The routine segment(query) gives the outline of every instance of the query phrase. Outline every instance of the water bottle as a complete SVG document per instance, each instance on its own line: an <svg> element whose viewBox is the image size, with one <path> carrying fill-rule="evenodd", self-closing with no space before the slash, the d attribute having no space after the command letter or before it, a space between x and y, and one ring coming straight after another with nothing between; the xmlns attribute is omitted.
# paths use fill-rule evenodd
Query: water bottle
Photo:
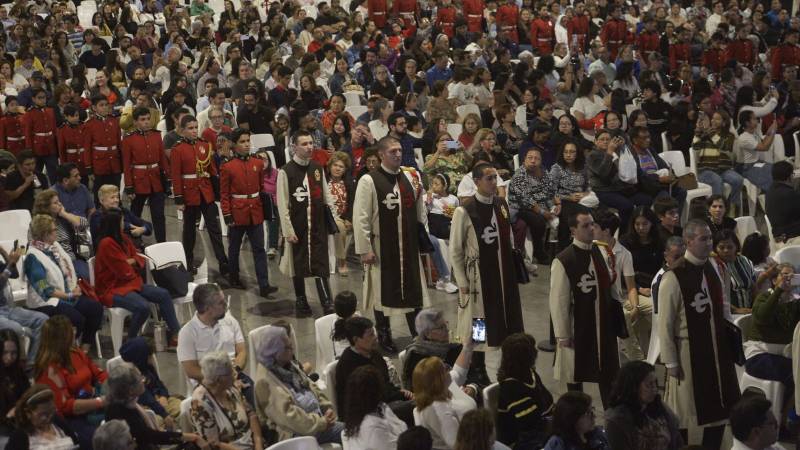
<svg viewBox="0 0 800 450"><path fill-rule="evenodd" d="M162 352L166 351L167 342L166 341L166 324L162 321L157 321L154 325L154 340L155 348L157 352Z"/></svg>

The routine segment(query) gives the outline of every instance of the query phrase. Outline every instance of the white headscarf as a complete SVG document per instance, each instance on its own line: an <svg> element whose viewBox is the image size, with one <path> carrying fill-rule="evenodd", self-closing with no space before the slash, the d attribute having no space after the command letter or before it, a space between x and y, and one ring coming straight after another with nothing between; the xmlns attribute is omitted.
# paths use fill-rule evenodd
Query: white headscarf
<svg viewBox="0 0 800 450"><path fill-rule="evenodd" d="M254 336L255 342L254 341L255 357L257 362L267 368L274 364L276 356L285 350L285 343L284 338L288 338L288 334L284 328L276 326L268 326Z"/></svg>
<svg viewBox="0 0 800 450"><path fill-rule="evenodd" d="M565 14L563 14L558 17L554 27L556 40L557 43L565 43L569 48L569 39L567 29L561 24L562 20L565 16Z"/></svg>

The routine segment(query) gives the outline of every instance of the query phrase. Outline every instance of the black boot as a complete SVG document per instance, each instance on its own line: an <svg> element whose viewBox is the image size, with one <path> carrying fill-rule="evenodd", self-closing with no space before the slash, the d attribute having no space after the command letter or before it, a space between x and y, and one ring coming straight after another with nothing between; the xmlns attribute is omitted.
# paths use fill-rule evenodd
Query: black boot
<svg viewBox="0 0 800 450"><path fill-rule="evenodd" d="M325 315L331 314L335 312L332 303L328 278L315 278L315 282L318 294L323 311Z"/></svg>
<svg viewBox="0 0 800 450"><path fill-rule="evenodd" d="M228 277L229 283L231 287L231 288L238 289L246 289L245 285L242 282L239 277L239 274L230 273Z"/></svg>
<svg viewBox="0 0 800 450"><path fill-rule="evenodd" d="M489 386L491 382L486 369L485 358L485 352L473 352L473 354L469 370L468 378L476 381L480 386Z"/></svg>
<svg viewBox="0 0 800 450"><path fill-rule="evenodd" d="M259 294L261 297L268 298L269 295L278 291L278 287L269 285L258 288L260 289L259 290Z"/></svg>
<svg viewBox="0 0 800 450"><path fill-rule="evenodd" d="M297 296L295 304L295 314L296 318L303 318L312 316L312 311L309 305L305 296Z"/></svg>
<svg viewBox="0 0 800 450"><path fill-rule="evenodd" d="M397 354L398 350L392 339L391 329L387 327L382 327L377 329L379 345L389 354Z"/></svg>
<svg viewBox="0 0 800 450"><path fill-rule="evenodd" d="M329 298L322 298L320 299L321 307L322 305L324 315L326 315L333 314L335 311L332 302Z"/></svg>

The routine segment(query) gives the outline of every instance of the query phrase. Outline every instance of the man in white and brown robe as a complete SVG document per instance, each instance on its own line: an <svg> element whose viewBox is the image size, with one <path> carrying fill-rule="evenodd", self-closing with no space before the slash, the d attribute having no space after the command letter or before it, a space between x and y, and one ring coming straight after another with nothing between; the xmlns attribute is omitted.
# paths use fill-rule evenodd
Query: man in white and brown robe
<svg viewBox="0 0 800 450"><path fill-rule="evenodd" d="M658 292L658 332L660 343L660 357L668 372L664 401L678 416L681 428L688 431L688 444L701 445L705 448L720 448L724 430L732 406L738 401L740 394L734 363L734 355L725 329L723 284L708 258L713 248L711 232L705 221L691 220L684 229L683 234L687 251L662 278Z"/></svg>
<svg viewBox="0 0 800 450"><path fill-rule="evenodd" d="M624 319L619 323L621 316L612 314L615 310L621 312L619 300L611 296L612 288L610 272L599 248L593 244L593 218L587 210L582 210L569 218L569 226L573 236L573 243L557 255L551 266L550 291L549 304L557 342L554 378L559 380L562 390L581 390L584 382L598 383L603 405L607 404L611 386L619 367L617 340L620 329L624 329Z"/></svg>
<svg viewBox="0 0 800 450"><path fill-rule="evenodd" d="M423 192L418 172L401 166L402 147L397 139L387 136L378 141L377 145L381 163L379 167L362 176L357 185L353 210L353 226L355 250L361 257L362 263L366 265L364 287L361 310L366 312L373 308L380 345L391 354L398 350L392 340L389 320L390 316L405 315L411 334L415 334L414 320L417 312L428 302L419 249L420 225L424 226L427 221L426 209L423 202Z"/></svg>

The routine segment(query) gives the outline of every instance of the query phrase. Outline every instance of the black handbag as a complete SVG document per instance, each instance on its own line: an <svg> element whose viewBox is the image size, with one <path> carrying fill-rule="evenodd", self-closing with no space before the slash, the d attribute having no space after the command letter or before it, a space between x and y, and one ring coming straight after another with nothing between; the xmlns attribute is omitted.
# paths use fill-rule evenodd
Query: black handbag
<svg viewBox="0 0 800 450"><path fill-rule="evenodd" d="M260 195L262 206L264 218L265 221L271 221L276 219L273 213L273 204L272 197L269 193L261 192Z"/></svg>
<svg viewBox="0 0 800 450"><path fill-rule="evenodd" d="M327 205L324 208L325 221L326 227L328 234L336 234L340 232L340 231L331 210Z"/></svg>
<svg viewBox="0 0 800 450"><path fill-rule="evenodd" d="M433 245L427 230L423 224L418 223L418 247L420 254L427 254L434 253L435 249Z"/></svg>
<svg viewBox="0 0 800 450"><path fill-rule="evenodd" d="M159 268L150 270L152 277L156 285L169 291L172 298L177 298L186 296L188 292L188 283L192 281L193 277L184 266L182 262L171 262Z"/></svg>
<svg viewBox="0 0 800 450"><path fill-rule="evenodd" d="M517 249L512 249L512 262L514 270L516 277L517 283L522 284L527 284L530 280L530 276L525 265L524 260L524 256L521 250Z"/></svg>
<svg viewBox="0 0 800 450"><path fill-rule="evenodd" d="M745 363L745 356L743 348L743 341L742 330L737 326L727 320L723 319L724 323L725 333L724 335L727 340L731 350L731 356L735 364L743 367Z"/></svg>
<svg viewBox="0 0 800 450"><path fill-rule="evenodd" d="M622 304L614 298L608 298L608 309L611 329L618 338L625 339L629 337L629 332L627 327Z"/></svg>

